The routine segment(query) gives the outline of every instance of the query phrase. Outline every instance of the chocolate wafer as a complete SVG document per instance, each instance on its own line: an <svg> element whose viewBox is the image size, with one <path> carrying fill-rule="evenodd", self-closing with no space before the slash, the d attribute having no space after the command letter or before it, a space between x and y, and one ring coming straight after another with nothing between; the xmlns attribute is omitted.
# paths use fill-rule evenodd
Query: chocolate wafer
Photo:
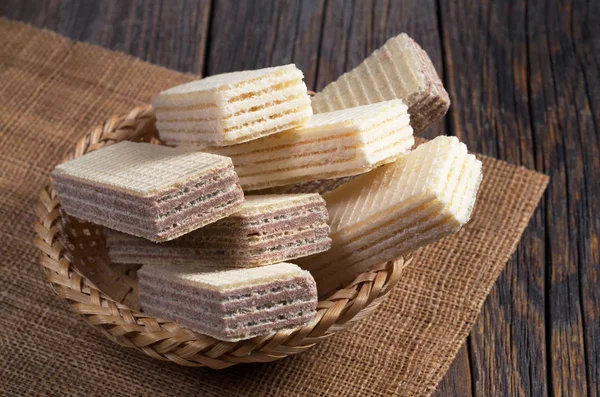
<svg viewBox="0 0 600 397"><path fill-rule="evenodd" d="M403 100L408 106L408 112L411 117L411 125L416 135L444 116L450 105L450 99L427 53L413 40L407 35L403 33L387 41L384 46L374 52L358 66L350 72L344 74L334 82L329 84L312 98L312 106L315 114L363 105L397 98Z"/></svg>
<svg viewBox="0 0 600 397"><path fill-rule="evenodd" d="M280 263L261 267L210 272L199 272L195 266L161 266L145 265L138 271L140 304L144 312L153 316L174 321L193 330L220 340L229 341L237 341L287 328L303 326L315 319L317 303L317 294L314 280L310 273L291 263Z"/></svg>
<svg viewBox="0 0 600 397"><path fill-rule="evenodd" d="M105 235L109 257L114 263L133 263L167 265L177 265L194 264L199 268L208 269L227 267L251 267L267 265L322 252L330 248L329 227L327 223L328 216L324 200L317 194L292 194L281 195L248 196L240 211L228 217L169 242L158 244L137 237L107 229Z"/></svg>
<svg viewBox="0 0 600 397"><path fill-rule="evenodd" d="M457 231L469 220L482 176L481 164L456 137L442 136L420 146L397 161L361 176L324 195L330 215L332 246L330 251L299 260L298 264L311 271L317 281L320 295L325 295L349 282L358 274L378 264L387 262Z"/></svg>
<svg viewBox="0 0 600 397"><path fill-rule="evenodd" d="M238 210L245 201L230 159L226 157L155 145L125 141L90 153L57 166L51 174L62 208L68 215L157 242L170 240L227 216Z"/></svg>
<svg viewBox="0 0 600 397"><path fill-rule="evenodd" d="M302 73L294 64L284 66L229 73L212 76L175 87L160 93L152 102L157 120L156 125L161 139L174 144L194 142L214 146L226 146L251 140L302 125L312 116L312 109Z"/></svg>

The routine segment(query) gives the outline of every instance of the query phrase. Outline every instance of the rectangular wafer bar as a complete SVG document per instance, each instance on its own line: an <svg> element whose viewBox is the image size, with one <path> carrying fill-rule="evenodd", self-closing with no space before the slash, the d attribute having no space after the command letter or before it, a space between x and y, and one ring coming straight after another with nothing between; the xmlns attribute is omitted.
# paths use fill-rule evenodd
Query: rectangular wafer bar
<svg viewBox="0 0 600 397"><path fill-rule="evenodd" d="M355 276L377 264L384 263L457 231L469 220L482 176L481 164L456 137L442 136L420 146L397 161L361 176L324 195L330 215L332 246L330 251L299 260L298 264L312 273L317 281L320 295L325 295L351 281Z"/></svg>
<svg viewBox="0 0 600 397"><path fill-rule="evenodd" d="M125 141L95 151L57 166L51 174L62 209L71 216L154 241L167 241L225 217L237 211L245 200L231 161L227 157L144 143L137 143Z"/></svg>
<svg viewBox="0 0 600 397"><path fill-rule="evenodd" d="M140 303L144 313L176 322L200 333L225 341L237 341L287 328L304 326L312 321L316 315L317 297L315 282L310 273L291 263L281 263L261 267L209 272L200 272L193 266L161 266L145 265L138 271Z"/></svg>
<svg viewBox="0 0 600 397"><path fill-rule="evenodd" d="M430 125L444 116L450 105L450 99L427 53L413 40L407 35L403 33L389 40L352 71L344 74L334 82L329 84L312 98L312 106L315 114L398 98L403 100L407 104L414 133L418 134Z"/></svg>
<svg viewBox="0 0 600 397"><path fill-rule="evenodd" d="M325 202L318 194L293 194L281 195L246 196L246 201L238 212L226 218L220 220L172 241L158 244L137 237L107 229L105 235L109 258L116 263L129 263L173 265L195 264L202 269L251 267L267 265L322 252L330 248L328 218Z"/></svg>
<svg viewBox="0 0 600 397"><path fill-rule="evenodd" d="M227 73L213 76L174 87L159 94L152 102L157 121L156 125L161 139L174 143L183 142L194 142L214 146L224 146L248 141L302 125L312 116L312 109L302 73L294 64L284 66L267 68L258 70Z"/></svg>
<svg viewBox="0 0 600 397"><path fill-rule="evenodd" d="M205 150L232 158L234 166L244 190L255 190L320 179L336 178L363 173L375 167L392 161L410 149L414 142L406 107L400 99L349 109L316 115L304 126L250 142L238 145L220 148L209 148Z"/></svg>

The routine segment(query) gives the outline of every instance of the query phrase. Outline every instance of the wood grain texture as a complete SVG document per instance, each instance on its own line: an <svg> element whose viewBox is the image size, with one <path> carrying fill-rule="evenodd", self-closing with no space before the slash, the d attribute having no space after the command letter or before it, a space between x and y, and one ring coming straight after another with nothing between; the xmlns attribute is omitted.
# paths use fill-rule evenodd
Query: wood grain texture
<svg viewBox="0 0 600 397"><path fill-rule="evenodd" d="M210 36L210 49L208 57L208 74L222 73L240 70L255 69L271 66L294 63L304 72L307 86L313 88L316 69L321 30L324 0L296 1L263 0L251 1L224 0L216 2L213 12Z"/></svg>
<svg viewBox="0 0 600 397"><path fill-rule="evenodd" d="M526 11L524 2L481 2L476 8L472 2L448 1L441 4L444 44L449 78L448 85L453 102L460 104L450 109L451 131L473 150L532 168L536 166L528 102L527 70ZM477 396L500 395L546 395L546 359L544 275L544 239L539 208L516 254L507 265L487 300L483 311L474 327L470 337L473 394ZM454 23L462 18L464 24ZM472 27L465 30L464 25Z"/></svg>
<svg viewBox="0 0 600 397"><path fill-rule="evenodd" d="M600 354L598 326L600 321L598 309L598 276L599 272L598 245L599 164L598 119L600 112L597 99L598 86L590 86L598 77L598 42L600 35L597 22L599 14L598 4L582 2L549 4L541 1L533 1L529 8L530 41L535 38L535 45L529 44L531 109L538 156L544 169L553 179L546 195L547 284L548 290L547 320L550 391L555 395L598 395L600 385L598 381L598 358ZM576 38L575 29L581 29Z"/></svg>
<svg viewBox="0 0 600 397"><path fill-rule="evenodd" d="M598 10L587 8L592 4L512 1L508 2L467 2L443 1L441 5L445 53L452 99L462 104L451 109L451 130L474 150L548 173L552 179L545 201L536 213L516 253L497 282L471 335L471 368L475 395L598 395L598 303L598 216L598 154L597 50L593 44L600 36L593 18L598 16ZM456 23L460 18L471 30ZM590 90L589 81L596 83Z"/></svg>
<svg viewBox="0 0 600 397"><path fill-rule="evenodd" d="M39 27L50 29L75 40L85 41L129 54L150 62L181 71L200 74L203 69L207 36L208 21L210 10L210 0L158 1L145 0L117 1L87 0L3 0L0 4L0 14L10 19L17 19Z"/></svg>
<svg viewBox="0 0 600 397"><path fill-rule="evenodd" d="M472 332L435 394L439 396L561 396L565 395L600 396L600 182L600 1L524 0L470 2L465 0L334 0L280 1L276 0L124 1L6 0L0 3L0 15L54 30L73 39L88 41L181 71L212 74L295 62L304 72L308 87L319 89L353 67L392 36L406 31L428 51L449 92L453 103L446 118L426 131L426 138L446 133L458 136L470 149L550 174L552 181L516 252L495 285Z"/></svg>

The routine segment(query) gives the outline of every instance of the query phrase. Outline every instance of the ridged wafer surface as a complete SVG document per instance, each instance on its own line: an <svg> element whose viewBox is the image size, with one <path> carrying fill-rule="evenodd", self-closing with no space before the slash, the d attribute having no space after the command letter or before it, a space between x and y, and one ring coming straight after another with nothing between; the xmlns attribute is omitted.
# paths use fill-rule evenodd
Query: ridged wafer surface
<svg viewBox="0 0 600 397"><path fill-rule="evenodd" d="M200 272L193 266L164 267L160 266L144 266L138 271L140 294L140 304L145 312L177 321L183 325L222 340L233 341L247 338L292 326L304 325L313 319L316 313L317 298L315 282L311 274L290 263L280 263L258 268L207 272Z"/></svg>
<svg viewBox="0 0 600 397"><path fill-rule="evenodd" d="M231 157L243 188L247 190L256 190L318 179L335 178L363 173L375 167L392 161L411 148L414 142L406 106L400 99L365 106L316 115L303 127L281 133L243 144L220 148L207 148L203 150Z"/></svg>
<svg viewBox="0 0 600 397"><path fill-rule="evenodd" d="M139 238L107 229L105 233L109 256L114 263L134 263L171 265L194 264L202 268L211 269L218 267L246 267L263 266L325 251L330 248L328 218L324 200L317 194L249 196L239 212L180 238L163 244L155 244Z"/></svg>
<svg viewBox="0 0 600 397"><path fill-rule="evenodd" d="M284 66L248 71L228 73L209 77L172 88L161 93L152 101L157 120L156 125L162 140L177 144L192 142L214 146L226 146L251 140L303 125L312 116L312 109L302 72L292 64Z"/></svg>
<svg viewBox="0 0 600 397"><path fill-rule="evenodd" d="M55 188L64 211L72 216L154 241L167 241L225 217L236 211L244 203L243 193L229 158L215 155L142 143L122 142L99 150L57 166L52 173Z"/></svg>
<svg viewBox="0 0 600 397"><path fill-rule="evenodd" d="M440 119L446 112L450 104L449 97L430 59L422 48L407 35L403 33L389 40L352 71L344 74L334 82L329 84L312 98L312 106L315 114L398 98L404 100L408 106L411 117L411 124L416 135L434 122Z"/></svg>
<svg viewBox="0 0 600 397"><path fill-rule="evenodd" d="M232 162L225 157L178 148L173 148L157 145L125 141L103 148L57 166L52 173L52 177L59 180L71 179L94 186L112 189L138 196L149 196L168 188L179 185L198 177L214 169L225 168Z"/></svg>
<svg viewBox="0 0 600 397"><path fill-rule="evenodd" d="M469 219L475 200L478 187L481 181L481 163L468 153L466 147L454 137L438 137L414 150L394 163L389 164L353 180L324 196L330 213L332 247L330 251L311 257L302 259L297 262L313 273L318 284L320 294L326 294L363 271L377 264L388 261L459 230Z"/></svg>

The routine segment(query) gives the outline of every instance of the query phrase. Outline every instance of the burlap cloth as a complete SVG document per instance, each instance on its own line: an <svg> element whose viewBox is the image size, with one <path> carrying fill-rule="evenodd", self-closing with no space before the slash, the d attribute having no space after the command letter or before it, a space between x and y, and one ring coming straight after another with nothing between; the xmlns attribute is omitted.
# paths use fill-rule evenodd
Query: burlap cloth
<svg viewBox="0 0 600 397"><path fill-rule="evenodd" d="M547 178L540 174L483 156L485 176L472 222L457 235L420 251L392 295L372 317L304 354L269 364L243 365L220 371L185 368L151 359L140 352L123 348L109 341L68 309L47 285L37 262L38 252L32 243L34 212L38 191L47 180L48 173L79 137L111 115L127 112L135 106L147 103L160 90L188 80L191 76L157 67L125 55L69 40L56 34L0 19L0 358L0 390L8 394L26 394L181 395L226 396L259 395L389 395L420 396L430 394L441 379L470 330L491 287L513 251L547 184Z"/></svg>

